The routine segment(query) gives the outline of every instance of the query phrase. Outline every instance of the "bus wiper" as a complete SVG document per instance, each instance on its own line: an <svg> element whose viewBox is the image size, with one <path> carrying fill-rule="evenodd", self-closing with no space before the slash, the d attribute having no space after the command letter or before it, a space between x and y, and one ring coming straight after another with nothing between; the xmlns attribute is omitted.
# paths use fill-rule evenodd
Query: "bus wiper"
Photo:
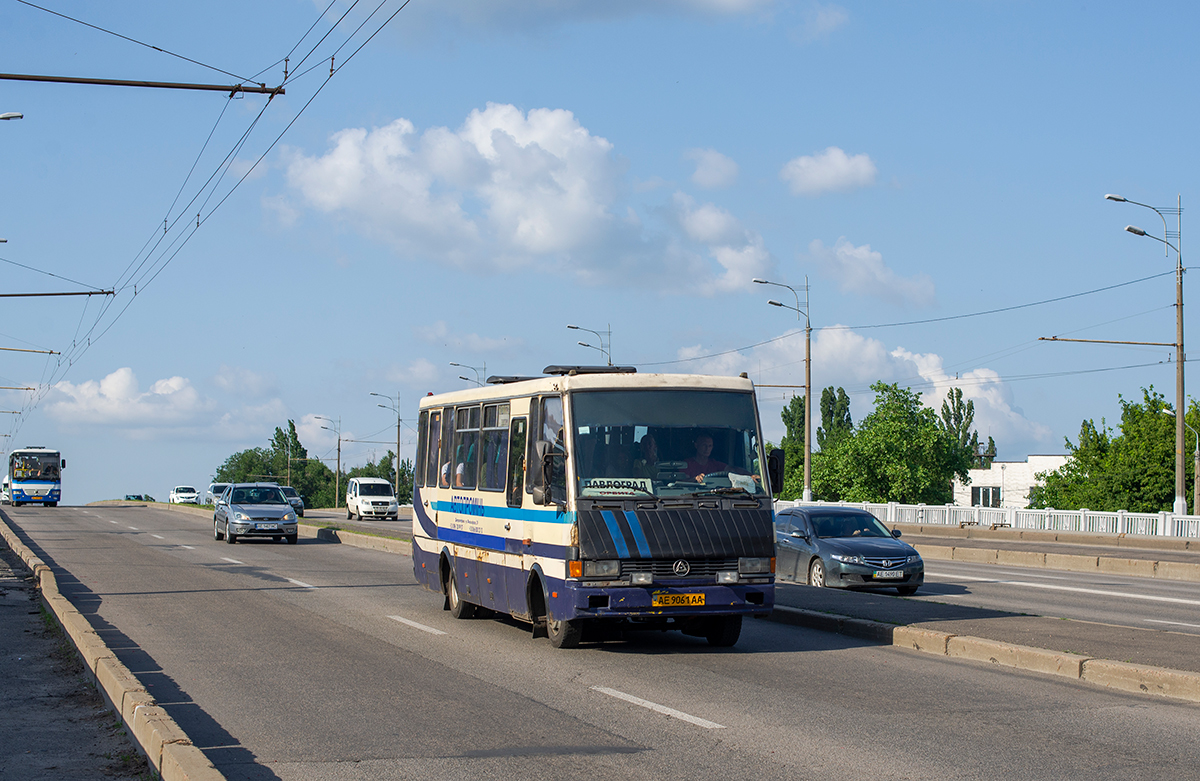
<svg viewBox="0 0 1200 781"><path fill-rule="evenodd" d="M745 494L749 493L745 488L737 486L731 486L729 487L721 487L691 494L689 496L702 496L725 495L738 493Z"/></svg>

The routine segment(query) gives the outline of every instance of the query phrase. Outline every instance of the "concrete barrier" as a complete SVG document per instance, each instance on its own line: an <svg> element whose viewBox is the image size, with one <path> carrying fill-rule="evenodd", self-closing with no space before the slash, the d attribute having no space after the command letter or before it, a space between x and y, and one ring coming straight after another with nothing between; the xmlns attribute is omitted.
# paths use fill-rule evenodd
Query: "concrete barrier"
<svg viewBox="0 0 1200 781"><path fill-rule="evenodd" d="M947 639L946 656L987 662L1021 669L1080 679L1083 664L1091 658L1076 654L1058 652L970 636L955 636Z"/></svg>
<svg viewBox="0 0 1200 781"><path fill-rule="evenodd" d="M1200 702L1200 674L1122 662L1093 659L1084 664L1081 676L1084 680L1125 691L1155 694Z"/></svg>

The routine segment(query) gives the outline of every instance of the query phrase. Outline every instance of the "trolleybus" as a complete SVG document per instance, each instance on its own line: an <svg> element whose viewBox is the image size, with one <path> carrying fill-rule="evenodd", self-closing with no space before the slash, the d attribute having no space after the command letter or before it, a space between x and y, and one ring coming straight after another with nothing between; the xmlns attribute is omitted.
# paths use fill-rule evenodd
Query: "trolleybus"
<svg viewBox="0 0 1200 781"><path fill-rule="evenodd" d="M421 401L414 490L413 567L418 583L442 596L454 618L468 618L483 607L533 624L535 636L545 633L555 647L576 646L587 630L605 624L648 629L677 629L723 647L736 644L744 616L767 615L774 604L774 535L772 494L782 486L783 451L764 452L753 384L747 378L639 373L631 367L546 367L543 377L490 377L487 386L428 396Z"/></svg>

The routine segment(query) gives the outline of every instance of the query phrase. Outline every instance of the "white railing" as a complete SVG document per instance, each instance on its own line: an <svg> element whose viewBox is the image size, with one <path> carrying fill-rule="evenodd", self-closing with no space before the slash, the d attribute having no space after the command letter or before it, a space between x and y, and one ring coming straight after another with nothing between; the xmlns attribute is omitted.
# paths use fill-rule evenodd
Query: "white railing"
<svg viewBox="0 0 1200 781"><path fill-rule="evenodd" d="M966 527L1005 528L1052 531L1065 531L1189 538L1200 538L1200 516L1161 513L1103 512L1087 510L1071 510L970 507L951 505L911 505L896 503L804 502L779 500L776 507L804 505L809 506L838 506L855 507L868 511L884 523L922 524Z"/></svg>

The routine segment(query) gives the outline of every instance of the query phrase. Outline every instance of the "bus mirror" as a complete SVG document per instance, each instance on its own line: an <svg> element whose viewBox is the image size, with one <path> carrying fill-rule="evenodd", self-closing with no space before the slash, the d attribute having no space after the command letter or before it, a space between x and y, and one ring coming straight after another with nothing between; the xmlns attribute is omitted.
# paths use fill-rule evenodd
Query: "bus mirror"
<svg viewBox="0 0 1200 781"><path fill-rule="evenodd" d="M785 455L783 449L774 449L768 454L767 463L768 478L770 483L770 490L772 495L777 495L781 493L783 487L785 468Z"/></svg>
<svg viewBox="0 0 1200 781"><path fill-rule="evenodd" d="M546 490L541 486L536 486L532 488L532 498L535 505L543 505L547 504L546 499Z"/></svg>
<svg viewBox="0 0 1200 781"><path fill-rule="evenodd" d="M66 460L62 458L61 463L61 468L64 469L66 468L67 464Z"/></svg>

